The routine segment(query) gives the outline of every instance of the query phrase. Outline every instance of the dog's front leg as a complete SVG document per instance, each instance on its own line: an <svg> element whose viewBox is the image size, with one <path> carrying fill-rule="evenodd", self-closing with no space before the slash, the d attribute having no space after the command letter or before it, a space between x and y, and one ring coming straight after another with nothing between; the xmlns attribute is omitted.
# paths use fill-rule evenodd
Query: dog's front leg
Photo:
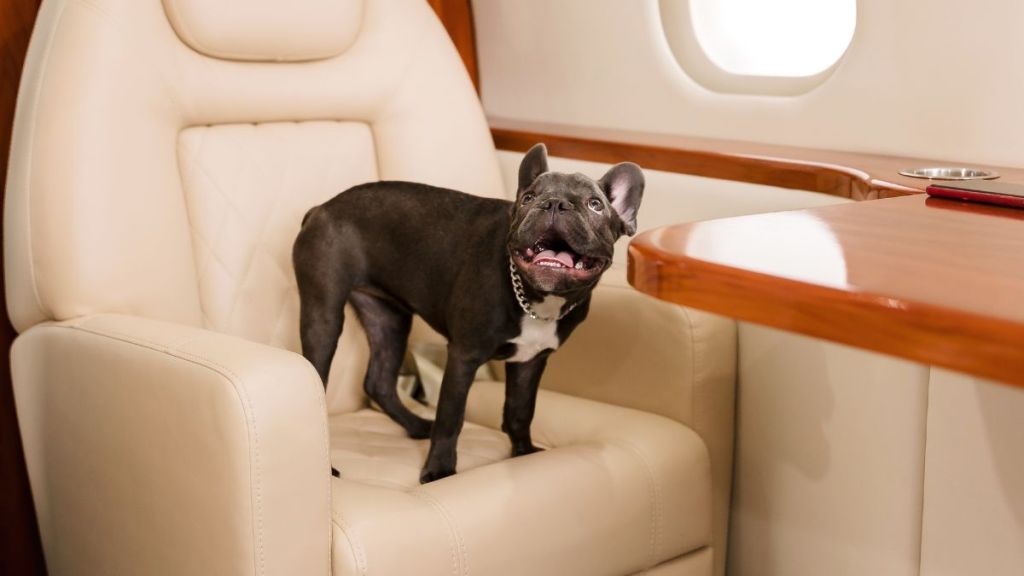
<svg viewBox="0 0 1024 576"><path fill-rule="evenodd" d="M539 382L546 366L548 353L544 352L528 361L520 363L506 363L506 396L503 414L502 430L507 433L511 441L513 457L540 451L532 443L530 428L533 420Z"/></svg>
<svg viewBox="0 0 1024 576"><path fill-rule="evenodd" d="M449 347L449 354L442 382L436 415L431 432L431 441L429 453L420 477L420 483L426 483L455 474L457 455L457 441L463 425L468 394L476 372L483 361L472 356L459 353Z"/></svg>

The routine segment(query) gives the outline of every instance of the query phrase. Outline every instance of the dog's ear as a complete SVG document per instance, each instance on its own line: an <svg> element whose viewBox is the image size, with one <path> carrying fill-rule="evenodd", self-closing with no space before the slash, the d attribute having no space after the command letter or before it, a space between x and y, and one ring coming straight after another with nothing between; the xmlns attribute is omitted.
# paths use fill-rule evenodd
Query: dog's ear
<svg viewBox="0 0 1024 576"><path fill-rule="evenodd" d="M613 166L600 180L598 184L608 198L611 205L624 223L624 233L631 236L636 232L637 224L637 215L645 184L644 176L639 166L630 162L625 162Z"/></svg>
<svg viewBox="0 0 1024 576"><path fill-rule="evenodd" d="M548 171L547 156L547 150L543 143L536 144L527 152L522 161L519 170L518 191L520 193L531 185L536 179L540 175Z"/></svg>

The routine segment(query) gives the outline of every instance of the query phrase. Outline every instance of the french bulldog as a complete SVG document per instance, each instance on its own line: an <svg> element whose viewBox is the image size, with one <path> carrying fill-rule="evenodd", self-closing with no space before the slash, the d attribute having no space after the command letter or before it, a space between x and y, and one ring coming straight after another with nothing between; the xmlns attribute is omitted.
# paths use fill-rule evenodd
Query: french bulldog
<svg viewBox="0 0 1024 576"><path fill-rule="evenodd" d="M300 299L301 352L312 363L325 383L343 326L345 302L351 304L364 328L372 351L364 383L365 393L413 438L430 438L430 449L419 480L422 484L455 474L457 440L463 425L468 394L477 369L488 360L506 360L506 391L502 429L511 439L512 457L536 452L530 433L539 383L549 357L587 316L592 290L611 263L616 239L634 234L644 186L644 175L635 163L618 163L597 182L583 175L549 172L545 145L536 144L520 164L516 201L486 198L417 183L382 181L353 187L307 212L292 252ZM406 350L413 313L448 340L448 354L434 422L415 415L398 398L396 382Z"/></svg>

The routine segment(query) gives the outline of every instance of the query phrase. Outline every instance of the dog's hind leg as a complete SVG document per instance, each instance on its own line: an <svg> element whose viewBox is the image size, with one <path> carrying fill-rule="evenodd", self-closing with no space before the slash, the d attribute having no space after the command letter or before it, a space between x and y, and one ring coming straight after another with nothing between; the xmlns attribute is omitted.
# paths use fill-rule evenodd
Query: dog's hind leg
<svg viewBox="0 0 1024 576"><path fill-rule="evenodd" d="M300 299L300 336L303 355L314 365L326 388L330 368L344 324L344 305L355 282L351 271L345 268L344 259L339 257L340 238L331 227L318 222L308 222L297 237L293 251L293 260ZM312 211L306 217L305 222L319 213Z"/></svg>
<svg viewBox="0 0 1024 576"><path fill-rule="evenodd" d="M432 422L413 414L401 401L397 393L397 380L405 353L412 322L412 314L398 304L387 299L353 290L349 298L366 332L370 349L370 358L364 383L365 392L386 414L403 427L411 438L422 439L430 436Z"/></svg>

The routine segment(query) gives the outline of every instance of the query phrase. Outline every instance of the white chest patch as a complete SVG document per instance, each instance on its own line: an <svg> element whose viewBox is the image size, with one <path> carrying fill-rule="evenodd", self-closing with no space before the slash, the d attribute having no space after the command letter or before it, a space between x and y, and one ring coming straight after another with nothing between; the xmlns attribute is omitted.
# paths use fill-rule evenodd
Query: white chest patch
<svg viewBox="0 0 1024 576"><path fill-rule="evenodd" d="M548 321L533 319L524 313L522 318L520 335L508 342L516 345L516 353L506 361L509 362L525 362L532 359L543 350L549 349L556 350L560 344L557 334L558 321ZM553 296L547 296L543 302L532 304L532 308L538 316L546 318L557 318L565 302L564 298Z"/></svg>

